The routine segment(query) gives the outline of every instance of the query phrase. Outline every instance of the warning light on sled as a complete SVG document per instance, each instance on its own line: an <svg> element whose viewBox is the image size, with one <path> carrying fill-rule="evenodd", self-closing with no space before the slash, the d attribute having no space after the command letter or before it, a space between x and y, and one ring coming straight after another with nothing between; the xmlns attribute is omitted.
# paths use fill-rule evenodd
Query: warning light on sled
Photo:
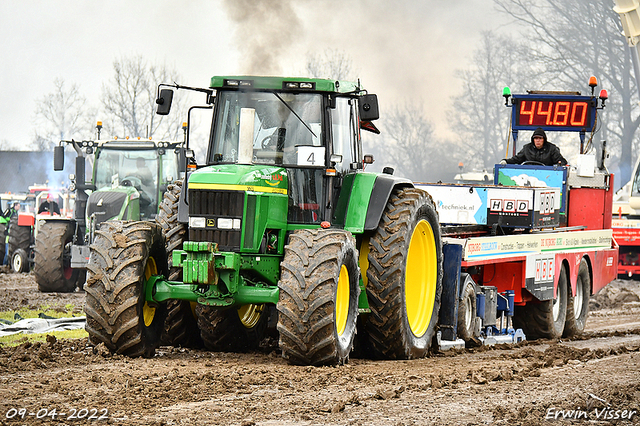
<svg viewBox="0 0 640 426"><path fill-rule="evenodd" d="M510 96L511 98L511 91L509 87L507 86L503 88L503 93L502 95L505 99L505 106L508 106L508 101Z"/></svg>

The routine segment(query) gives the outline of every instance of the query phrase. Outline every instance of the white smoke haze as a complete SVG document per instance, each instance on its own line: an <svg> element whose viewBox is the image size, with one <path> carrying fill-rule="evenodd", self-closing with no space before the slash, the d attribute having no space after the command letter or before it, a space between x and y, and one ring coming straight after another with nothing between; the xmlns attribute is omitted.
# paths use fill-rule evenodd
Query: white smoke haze
<svg viewBox="0 0 640 426"><path fill-rule="evenodd" d="M112 77L112 63L115 58L141 55L151 63L166 64L183 76L182 85L206 87L213 75L253 74L264 75L300 75L309 57L330 50L345 53L353 62L353 67L365 88L378 95L382 116L394 106L410 101L420 102L432 123L435 137L454 138L448 126L451 97L460 93L461 84L454 76L454 70L469 67L471 54L478 47L482 30L505 30L506 17L495 10L492 0L382 0L326 1L193 0L177 3L167 0L88 2L81 0L68 0L63 3L41 0L3 0L0 4L0 37L11 42L0 44L0 78L5 89L0 104L0 149L23 149L31 144L34 132L33 118L37 99L52 91L54 78L61 77L69 83L76 83L91 105L100 107L102 85ZM105 129L106 135L115 132ZM201 96L194 103L202 103Z"/></svg>

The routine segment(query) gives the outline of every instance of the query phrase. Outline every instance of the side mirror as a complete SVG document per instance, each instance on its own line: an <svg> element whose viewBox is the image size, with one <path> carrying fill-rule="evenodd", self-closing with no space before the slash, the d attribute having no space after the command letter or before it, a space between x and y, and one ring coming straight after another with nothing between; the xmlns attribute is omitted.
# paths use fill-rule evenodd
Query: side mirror
<svg viewBox="0 0 640 426"><path fill-rule="evenodd" d="M169 89L162 89L160 92L160 96L156 100L156 104L158 105L156 113L159 115L168 115L170 111L171 107L173 94L173 90Z"/></svg>
<svg viewBox="0 0 640 426"><path fill-rule="evenodd" d="M62 171L64 168L64 146L58 146L54 147L54 170L57 171Z"/></svg>
<svg viewBox="0 0 640 426"><path fill-rule="evenodd" d="M373 94L364 95L359 98L359 107L360 119L363 121L371 121L379 119L379 111L378 106L377 95Z"/></svg>

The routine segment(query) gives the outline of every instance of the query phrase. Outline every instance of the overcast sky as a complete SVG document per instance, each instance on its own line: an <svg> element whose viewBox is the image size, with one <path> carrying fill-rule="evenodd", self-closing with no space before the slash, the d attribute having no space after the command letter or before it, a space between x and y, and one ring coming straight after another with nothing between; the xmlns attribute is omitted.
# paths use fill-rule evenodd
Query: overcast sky
<svg viewBox="0 0 640 426"><path fill-rule="evenodd" d="M113 60L140 55L151 63L166 65L177 70L184 80L177 83L184 85L206 87L213 75L236 74L300 74L309 53L332 49L345 52L351 58L365 89L378 94L382 115L387 106L409 100L422 101L438 135L447 135L446 112L450 107L451 96L458 94L460 83L453 77L454 70L470 67L469 56L478 46L481 30L504 30L506 18L496 12L492 0L406 0L318 1L186 0L180 1L158 0L0 0L0 150L10 147L24 147L32 141L35 133L33 122L37 101L53 91L54 78L60 77L70 84L77 84L90 105L99 107L103 84L113 76Z"/></svg>

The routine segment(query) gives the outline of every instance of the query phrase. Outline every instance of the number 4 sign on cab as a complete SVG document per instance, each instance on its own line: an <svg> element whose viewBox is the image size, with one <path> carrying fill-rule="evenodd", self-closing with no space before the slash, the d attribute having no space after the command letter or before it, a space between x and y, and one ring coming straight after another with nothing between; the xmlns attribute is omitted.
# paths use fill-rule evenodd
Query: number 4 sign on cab
<svg viewBox="0 0 640 426"><path fill-rule="evenodd" d="M297 152L297 166L308 166L325 167L325 147L315 146L300 145L296 146Z"/></svg>

